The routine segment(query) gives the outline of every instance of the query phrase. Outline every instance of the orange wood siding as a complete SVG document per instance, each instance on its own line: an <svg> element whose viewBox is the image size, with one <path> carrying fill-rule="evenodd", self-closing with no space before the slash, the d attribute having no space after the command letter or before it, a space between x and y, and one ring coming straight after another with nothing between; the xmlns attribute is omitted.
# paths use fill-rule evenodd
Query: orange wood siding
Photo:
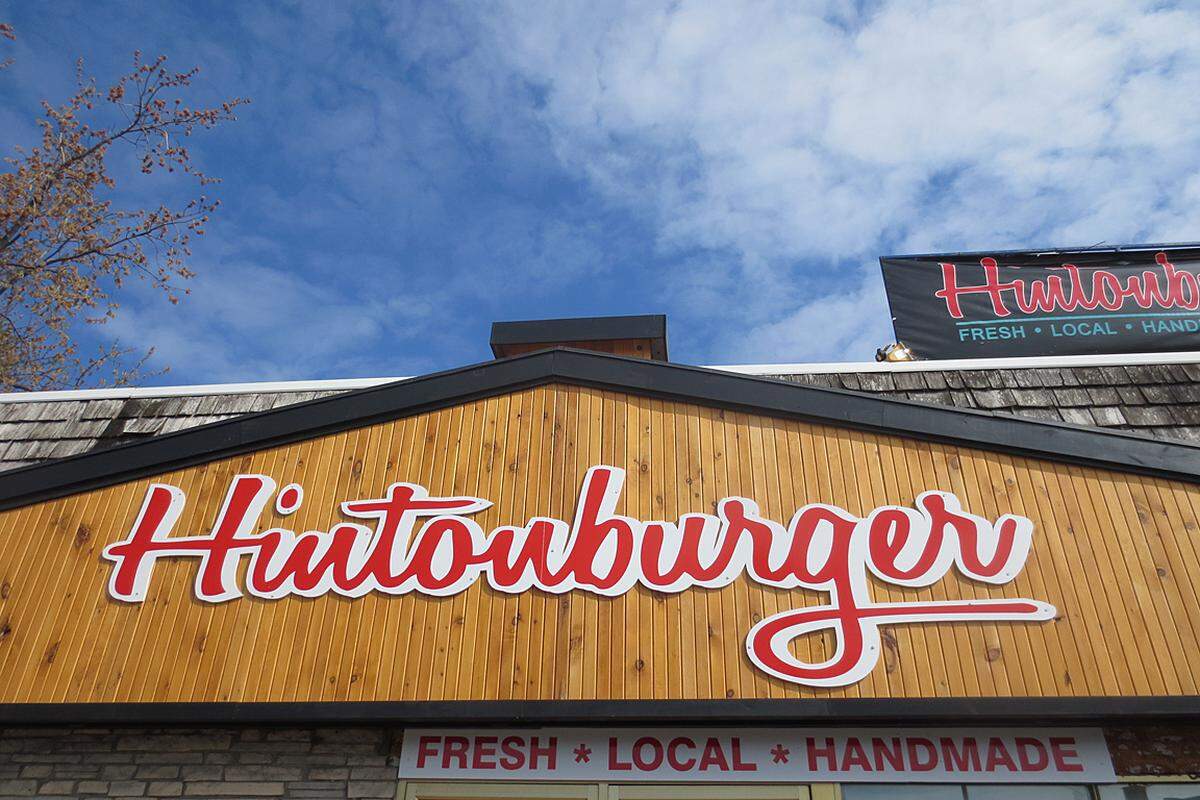
<svg viewBox="0 0 1200 800"><path fill-rule="evenodd" d="M755 499L765 515L785 522L805 502L835 503L859 515L887 503L909 505L924 489L952 490L969 511L992 519L1006 511L1028 516L1036 523L1031 557L1015 582L1001 587L975 583L954 573L928 589L905 589L874 582L875 597L881 600L1026 597L1054 603L1061 616L1052 622L900 625L884 629L885 656L865 681L838 690L805 688L776 680L753 668L744 652L748 629L766 614L825 602L824 593L769 588L743 578L723 589L664 594L637 588L617 599L585 593L507 595L478 583L459 595L438 599L417 595L202 603L193 598L194 560L158 561L146 602L131 605L110 599L105 589L111 564L99 558L103 546L126 536L150 479L0 513L0 702L141 701L277 701L620 698L1048 696L1199 694L1200 581L1196 581L1198 489L1191 485L588 389L555 386L537 388L174 472L158 478L184 488L189 502L176 531L206 532L234 473L259 472L305 485L306 502L287 527L328 529L344 499L375 497L395 479L419 483L435 494L474 494L496 504L475 517L486 528L543 514L570 520L585 468L603 462L629 471L620 513L644 519L672 519L687 511L711 511L716 499L736 494ZM807 661L823 661L831 640L799 640L797 654Z"/></svg>

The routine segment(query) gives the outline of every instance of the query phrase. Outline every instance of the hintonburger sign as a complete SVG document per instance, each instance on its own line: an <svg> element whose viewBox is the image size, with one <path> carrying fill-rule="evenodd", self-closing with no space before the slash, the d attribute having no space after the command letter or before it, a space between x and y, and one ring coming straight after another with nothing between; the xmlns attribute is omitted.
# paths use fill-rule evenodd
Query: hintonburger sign
<svg viewBox="0 0 1200 800"><path fill-rule="evenodd" d="M406 730L403 737L400 776L405 779L442 779L579 781L832 782L1014 783L1105 783L1116 778L1101 730L1092 728L985 729L981 728L893 729L801 728L789 727L773 729L697 730L603 730L588 728L493 730Z"/></svg>
<svg viewBox="0 0 1200 800"><path fill-rule="evenodd" d="M897 338L911 347L919 357L928 359L1151 352L1200 350L1200 248L1156 249L994 253L885 257L880 260Z"/></svg>
<svg viewBox="0 0 1200 800"><path fill-rule="evenodd" d="M744 574L762 585L823 593L827 602L768 615L746 632L746 652L754 666L783 680L815 687L839 687L862 680L876 667L881 655L880 625L1004 621L1036 623L1055 617L1055 607L1034 598L877 601L871 579L900 587L929 587L953 572L986 584L1008 584L1023 570L1035 528L1028 518L1006 513L991 521L967 512L954 494L930 490L917 496L913 507L880 506L861 518L837 506L813 502L798 508L786 524L763 517L753 499L730 496L716 503L715 513L688 513L674 521L634 519L616 514L625 478L622 468L600 465L586 470L572 520L537 517L484 530L473 517L492 505L487 499L465 496L434 497L421 485L393 482L380 497L342 501L339 509L349 519L324 530L260 529L259 518L270 505L285 518L300 509L305 496L299 484L279 485L267 475L236 475L208 532L174 530L188 500L179 486L152 483L128 536L103 550L112 565L107 588L113 599L142 602L153 582L155 565L161 558L196 561L195 597L216 604L248 595L266 600L331 593L353 598L367 594L452 596L483 580L496 591L515 594L537 590L557 594L577 590L613 597L640 585L661 593L725 586ZM826 662L808 663L794 657L788 645L797 637L826 631L836 640L835 652Z"/></svg>

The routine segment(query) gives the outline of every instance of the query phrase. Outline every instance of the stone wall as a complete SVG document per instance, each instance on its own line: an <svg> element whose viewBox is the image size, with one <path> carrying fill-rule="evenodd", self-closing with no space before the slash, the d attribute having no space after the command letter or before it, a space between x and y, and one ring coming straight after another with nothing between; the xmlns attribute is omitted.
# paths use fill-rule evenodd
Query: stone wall
<svg viewBox="0 0 1200 800"><path fill-rule="evenodd" d="M93 728L0 729L0 798L138 797L147 798L287 797L292 798L393 798L396 792L399 737L388 730L376 728L336 729L324 728L156 730Z"/></svg>
<svg viewBox="0 0 1200 800"><path fill-rule="evenodd" d="M381 728L217 728L189 729L99 728L48 728L0 729L0 799L37 797L42 799L87 797L170 798L394 798L397 791L400 731ZM1156 726L1133 728L1109 728L1105 732L1118 774L1130 776L1200 774L1200 726Z"/></svg>
<svg viewBox="0 0 1200 800"><path fill-rule="evenodd" d="M1200 775L1200 725L1164 725L1132 728L1109 728L1105 730L1106 739L1116 772L1120 775L1144 777L1170 775Z"/></svg>

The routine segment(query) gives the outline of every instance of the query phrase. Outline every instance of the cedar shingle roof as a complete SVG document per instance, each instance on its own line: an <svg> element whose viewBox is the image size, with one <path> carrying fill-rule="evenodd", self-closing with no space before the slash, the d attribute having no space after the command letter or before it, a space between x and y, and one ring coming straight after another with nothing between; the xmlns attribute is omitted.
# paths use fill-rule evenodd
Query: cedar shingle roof
<svg viewBox="0 0 1200 800"><path fill-rule="evenodd" d="M844 389L920 402L1000 412L1046 420L1132 431L1166 439L1200 442L1200 363L1186 364L1085 367L796 374L769 376L808 385ZM0 471L139 440L248 413L281 407L340 392L336 391L283 391L147 398L63 400L0 403Z"/></svg>
<svg viewBox="0 0 1200 800"><path fill-rule="evenodd" d="M1200 442L1200 363L1184 364L1021 369L776 375L772 377L815 386L847 389L927 403L986 410L1051 421L1132 431L1161 438Z"/></svg>
<svg viewBox="0 0 1200 800"><path fill-rule="evenodd" d="M245 413L269 410L339 392L298 392L294 391L144 398L70 400L0 403L0 471L109 447L226 419Z"/></svg>

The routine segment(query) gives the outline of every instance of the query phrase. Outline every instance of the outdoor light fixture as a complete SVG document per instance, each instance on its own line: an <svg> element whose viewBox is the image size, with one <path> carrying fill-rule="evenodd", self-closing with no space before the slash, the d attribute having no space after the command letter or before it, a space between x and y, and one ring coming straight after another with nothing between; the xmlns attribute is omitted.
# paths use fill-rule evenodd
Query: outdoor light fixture
<svg viewBox="0 0 1200 800"><path fill-rule="evenodd" d="M916 360L916 357L912 350L904 343L898 341L877 350L875 357L876 361L881 362L906 362Z"/></svg>

